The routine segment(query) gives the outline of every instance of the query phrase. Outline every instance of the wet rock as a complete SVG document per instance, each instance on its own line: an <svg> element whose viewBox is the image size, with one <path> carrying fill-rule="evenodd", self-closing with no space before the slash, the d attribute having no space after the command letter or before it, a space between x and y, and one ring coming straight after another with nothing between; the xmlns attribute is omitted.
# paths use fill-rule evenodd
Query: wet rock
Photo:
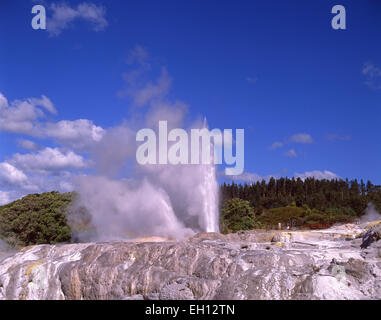
<svg viewBox="0 0 381 320"><path fill-rule="evenodd" d="M271 241L272 242L281 242L281 237L280 233L275 234L272 238Z"/></svg>
<svg viewBox="0 0 381 320"><path fill-rule="evenodd" d="M364 249L368 247L373 243L376 242L381 239L381 223L376 224L378 225L373 226L363 233L362 237L362 241L361 248Z"/></svg>

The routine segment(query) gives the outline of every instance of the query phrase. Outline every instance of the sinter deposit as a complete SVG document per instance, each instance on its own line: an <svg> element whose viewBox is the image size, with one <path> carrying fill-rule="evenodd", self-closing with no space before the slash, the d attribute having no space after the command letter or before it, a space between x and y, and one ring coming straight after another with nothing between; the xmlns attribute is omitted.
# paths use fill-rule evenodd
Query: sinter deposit
<svg viewBox="0 0 381 320"><path fill-rule="evenodd" d="M201 233L179 242L157 238L127 241L57 245L41 245L28 247L10 256L0 259L0 299L208 299L381 299L381 224L374 223L361 225L345 225L319 231L252 231L226 235L215 233Z"/></svg>

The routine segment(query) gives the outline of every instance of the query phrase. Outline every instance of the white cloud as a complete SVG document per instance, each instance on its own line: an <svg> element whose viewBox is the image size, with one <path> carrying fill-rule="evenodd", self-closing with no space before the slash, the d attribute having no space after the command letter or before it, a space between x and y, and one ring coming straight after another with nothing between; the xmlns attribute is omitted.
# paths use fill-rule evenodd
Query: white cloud
<svg viewBox="0 0 381 320"><path fill-rule="evenodd" d="M290 150L284 153L285 156L289 158L296 158L297 156L297 155L294 149L290 149Z"/></svg>
<svg viewBox="0 0 381 320"><path fill-rule="evenodd" d="M30 151L36 151L40 149L41 147L37 144L34 142L30 140L24 139L19 139L18 141L18 145L23 148Z"/></svg>
<svg viewBox="0 0 381 320"><path fill-rule="evenodd" d="M14 166L13 165L6 162L1 162L0 165L0 182L2 182L2 184L9 185L20 185L26 182L28 179L24 172L18 169Z"/></svg>
<svg viewBox="0 0 381 320"><path fill-rule="evenodd" d="M6 97L1 93L0 94L0 111L3 107L4 108L8 107L8 101Z"/></svg>
<svg viewBox="0 0 381 320"><path fill-rule="evenodd" d="M36 153L22 154L14 154L10 162L17 167L22 169L26 172L37 173L43 173L51 171L55 171L75 169L85 169L87 166L82 156L78 155L71 151L65 152L67 153L61 151L57 148L46 148Z"/></svg>
<svg viewBox="0 0 381 320"><path fill-rule="evenodd" d="M313 139L312 139L311 135L310 135L306 133L298 133L300 134L296 134L290 137L289 141L294 143L309 144L313 143Z"/></svg>
<svg viewBox="0 0 381 320"><path fill-rule="evenodd" d="M149 54L147 50L143 47L139 45L136 45L129 53L126 62L127 64L131 65L135 63L145 68L149 68L151 66L148 62L149 58Z"/></svg>
<svg viewBox="0 0 381 320"><path fill-rule="evenodd" d="M11 200L10 193L8 192L0 191L0 206L7 204L12 201Z"/></svg>
<svg viewBox="0 0 381 320"><path fill-rule="evenodd" d="M299 134L295 134L288 138L284 140L284 142L277 141L272 144L269 148L270 150L274 150L282 147L286 145L291 143L308 144L312 144L313 142L313 140L310 134L304 133L297 133ZM290 149L289 153L291 151ZM296 152L291 152L294 153Z"/></svg>
<svg viewBox="0 0 381 320"><path fill-rule="evenodd" d="M67 145L71 148L78 150L89 148L92 144L100 141L105 132L103 128L95 125L91 120L84 119L80 119L72 121L64 120L56 122L42 122L46 115L43 109L55 114L57 112L52 102L44 95L40 98L29 98L25 100L15 100L9 105L5 96L0 93L0 131L4 131L17 134L26 134L38 138L48 138L56 140L62 144ZM32 146L29 142L27 149L32 150ZM26 145L24 140L23 144Z"/></svg>
<svg viewBox="0 0 381 320"><path fill-rule="evenodd" d="M362 72L364 76L365 74L366 80L366 84L370 87L376 89L381 89L381 69L375 66L374 64L370 62L366 62L363 66Z"/></svg>
<svg viewBox="0 0 381 320"><path fill-rule="evenodd" d="M138 106L143 106L154 100L162 99L166 95L167 95L171 87L172 80L171 80L166 69L162 67L162 71L160 76L155 83L149 82L144 87L137 90L132 94L134 103Z"/></svg>
<svg viewBox="0 0 381 320"><path fill-rule="evenodd" d="M165 67L162 67L160 76L156 80L155 82L150 81L143 84L140 82L143 72L142 68L133 70L122 75L124 79L126 84L126 88L118 92L119 97L129 96L132 100L134 105L143 107L141 106L151 105L158 102L163 102L164 97L168 94L171 88L172 84L172 80L167 71Z"/></svg>
<svg viewBox="0 0 381 320"><path fill-rule="evenodd" d="M103 30L107 27L108 23L104 16L106 12L104 6L98 6L94 4L85 2L78 4L76 8L69 7L68 5L63 3L58 5L54 3L48 8L53 12L52 15L47 17L47 30L51 36L55 36L59 35L63 30L71 26L72 22L76 20L83 20L91 23L94 31L99 31Z"/></svg>
<svg viewBox="0 0 381 320"><path fill-rule="evenodd" d="M35 106L41 106L43 107L48 111L53 114L56 114L57 112L54 105L51 100L44 95L42 95L41 98L32 98L28 99L31 104Z"/></svg>
<svg viewBox="0 0 381 320"><path fill-rule="evenodd" d="M91 144L95 142L99 142L102 138L105 132L105 131L102 127L94 125L92 121L85 119L80 119L72 121L64 120L54 123L47 123L44 127L40 129L42 136L56 139L61 143L69 146L75 149L80 149L88 147Z"/></svg>
<svg viewBox="0 0 381 320"><path fill-rule="evenodd" d="M284 146L284 143L277 141L273 143L269 148L270 150L274 150L278 148L280 148Z"/></svg>
<svg viewBox="0 0 381 320"><path fill-rule="evenodd" d="M249 183L255 183L259 181L259 182L263 180L267 181L271 178L276 176L272 175L262 176L261 175L254 173L245 172L240 175L234 176L230 176L223 174L225 178L226 178L233 181L237 181Z"/></svg>
<svg viewBox="0 0 381 320"><path fill-rule="evenodd" d="M312 171L303 173L295 173L295 177L300 178L303 180L307 178L313 178L321 180L324 179L330 180L335 179L340 179L340 177L336 174L328 170L322 171L314 170L316 171Z"/></svg>
<svg viewBox="0 0 381 320"><path fill-rule="evenodd" d="M20 133L29 134L33 132L34 128L34 122L38 119L44 117L45 115L44 111L38 106L40 106L49 111L55 111L54 106L48 98L43 95L41 99L37 98L30 98L26 100L15 100L9 105L7 100L4 95L0 93L0 130L9 132L14 133Z"/></svg>

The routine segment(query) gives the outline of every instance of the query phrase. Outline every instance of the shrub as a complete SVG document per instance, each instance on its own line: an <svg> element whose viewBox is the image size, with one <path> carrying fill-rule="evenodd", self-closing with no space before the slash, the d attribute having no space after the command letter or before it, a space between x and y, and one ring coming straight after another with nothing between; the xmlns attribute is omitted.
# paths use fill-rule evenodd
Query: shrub
<svg viewBox="0 0 381 320"><path fill-rule="evenodd" d="M53 192L38 194L31 194L21 199L1 207L0 208L0 238L2 238L11 245L16 246L22 246L36 244L52 244L69 241L71 238L71 233L65 214L65 209L72 201L74 194L70 193L60 194L59 192L53 191Z"/></svg>
<svg viewBox="0 0 381 320"><path fill-rule="evenodd" d="M258 221L268 228L276 228L279 222L285 225L300 225L302 220L301 219L306 213L306 209L301 207L288 206L286 207L282 207L270 209L265 212L262 216L258 217Z"/></svg>
<svg viewBox="0 0 381 320"><path fill-rule="evenodd" d="M222 212L220 219L220 226L221 232L226 233L230 231L235 232L242 230L249 230L261 227L260 223L256 221L254 212L249 202L238 198L234 198L227 201L224 206Z"/></svg>

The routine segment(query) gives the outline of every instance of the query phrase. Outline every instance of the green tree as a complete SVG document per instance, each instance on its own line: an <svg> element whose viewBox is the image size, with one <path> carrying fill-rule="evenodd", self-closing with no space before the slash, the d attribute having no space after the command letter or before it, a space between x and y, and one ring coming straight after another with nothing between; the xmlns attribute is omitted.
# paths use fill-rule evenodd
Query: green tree
<svg viewBox="0 0 381 320"><path fill-rule="evenodd" d="M259 226L259 223L255 221L255 216L253 208L250 205L249 201L237 198L233 198L225 203L221 216L221 231L226 233L230 231L235 232L242 230L249 230Z"/></svg>
<svg viewBox="0 0 381 320"><path fill-rule="evenodd" d="M65 213L65 209L73 201L74 193L61 194L53 191L54 192L39 194L31 194L21 199L1 207L0 208L0 237L13 246L22 246L34 244L52 244L71 240L71 230L67 223L67 219Z"/></svg>

